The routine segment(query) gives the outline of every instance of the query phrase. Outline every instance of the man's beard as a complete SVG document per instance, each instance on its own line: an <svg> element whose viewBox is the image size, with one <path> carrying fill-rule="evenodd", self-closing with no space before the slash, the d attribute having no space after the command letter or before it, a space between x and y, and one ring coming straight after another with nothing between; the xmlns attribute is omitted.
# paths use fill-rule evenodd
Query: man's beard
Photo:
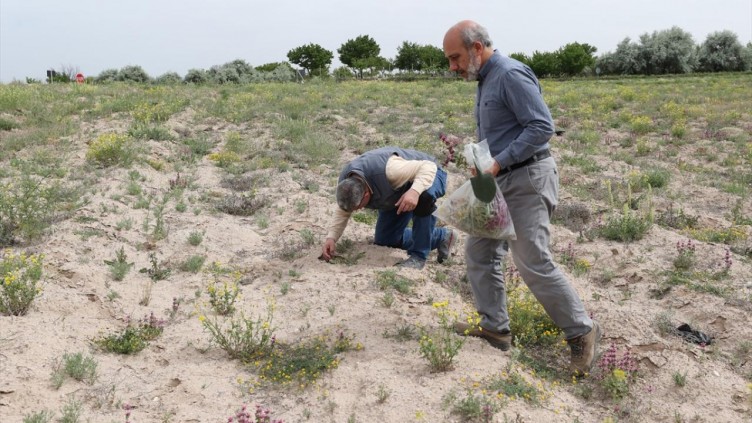
<svg viewBox="0 0 752 423"><path fill-rule="evenodd" d="M466 72L466 76L465 81L477 81L478 79L480 68L481 66L480 61L480 57L471 50L469 52L469 59L468 66Z"/></svg>

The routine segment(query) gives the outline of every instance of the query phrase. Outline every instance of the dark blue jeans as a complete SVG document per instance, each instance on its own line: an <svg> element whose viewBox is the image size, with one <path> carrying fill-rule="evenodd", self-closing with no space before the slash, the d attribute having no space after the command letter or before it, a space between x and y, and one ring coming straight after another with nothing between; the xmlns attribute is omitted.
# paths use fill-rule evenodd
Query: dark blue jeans
<svg viewBox="0 0 752 423"><path fill-rule="evenodd" d="M435 228L436 218L431 212L424 216L419 216L412 212L403 213L398 215L395 208L388 210L380 210L376 226L374 243L378 245L399 248L407 251L409 255L426 260L431 250L437 248L446 235L447 228ZM431 187L421 195L434 201L445 194L447 173L443 170L438 168L437 174ZM407 227L412 220L412 228ZM426 200L421 197L421 201Z"/></svg>

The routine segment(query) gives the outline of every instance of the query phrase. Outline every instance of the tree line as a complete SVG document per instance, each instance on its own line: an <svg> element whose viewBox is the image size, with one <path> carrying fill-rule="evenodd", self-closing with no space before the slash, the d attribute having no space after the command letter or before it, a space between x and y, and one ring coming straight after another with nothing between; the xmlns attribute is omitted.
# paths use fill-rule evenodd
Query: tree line
<svg viewBox="0 0 752 423"><path fill-rule="evenodd" d="M369 35L361 35L344 43L336 50L341 66L329 72L335 53L317 44L311 43L296 47L287 52L288 61L271 63L254 67L240 59L206 69L190 69L184 77L172 71L152 79L140 66L128 66L121 69L109 69L88 80L100 83L119 81L165 83L216 83L220 84L274 81L287 82L313 77L334 77L338 79L361 78L376 76L412 75L444 75L448 69L448 61L439 47L405 41L398 47L396 56L392 59L382 58L380 45ZM588 44L575 42L567 44L553 52L513 53L508 56L528 64L539 78L595 75L649 75L752 70L752 42L743 46L733 31L720 31L709 34L702 44L696 45L691 34L678 27L642 34L636 43L628 37L618 44L615 50L596 57L597 48ZM53 82L67 82L75 79L76 70L68 67L57 73Z"/></svg>

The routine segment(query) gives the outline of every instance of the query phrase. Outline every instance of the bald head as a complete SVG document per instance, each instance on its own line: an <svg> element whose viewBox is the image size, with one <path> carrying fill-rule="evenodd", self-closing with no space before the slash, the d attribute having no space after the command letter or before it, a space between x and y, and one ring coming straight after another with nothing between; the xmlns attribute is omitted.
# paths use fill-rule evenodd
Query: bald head
<svg viewBox="0 0 752 423"><path fill-rule="evenodd" d="M445 35L443 42L444 53L449 61L449 70L456 72L467 81L474 81L478 79L478 73L483 64L490 58L493 53L492 42L486 29L474 21L464 20L459 22L450 28Z"/></svg>
<svg viewBox="0 0 752 423"><path fill-rule="evenodd" d="M474 42L479 42L484 48L488 48L492 47L492 42L486 29L475 21L469 20L463 20L452 26L445 35L444 43L458 39L466 49L472 48Z"/></svg>

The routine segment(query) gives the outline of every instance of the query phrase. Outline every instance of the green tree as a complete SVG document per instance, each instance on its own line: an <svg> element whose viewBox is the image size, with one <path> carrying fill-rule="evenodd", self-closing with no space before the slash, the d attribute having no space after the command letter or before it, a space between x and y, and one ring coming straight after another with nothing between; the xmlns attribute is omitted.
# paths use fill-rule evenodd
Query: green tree
<svg viewBox="0 0 752 423"><path fill-rule="evenodd" d="M573 76L580 74L586 67L592 67L595 63L595 59L594 54L598 48L585 44L574 42L565 45L557 51L558 59L558 71L566 75Z"/></svg>
<svg viewBox="0 0 752 423"><path fill-rule="evenodd" d="M421 67L420 50L420 46L416 43L411 43L405 40L397 50L397 54L394 61L395 67L401 70L420 71Z"/></svg>
<svg viewBox="0 0 752 423"><path fill-rule="evenodd" d="M600 68L603 74L620 74L624 75L637 74L641 74L646 72L646 56L642 53L642 49L640 45L631 41L631 39L627 37L618 44L615 53L607 53L600 57L596 62L596 66Z"/></svg>
<svg viewBox="0 0 752 423"><path fill-rule="evenodd" d="M255 67L255 70L262 72L271 72L275 70L280 66L285 66L292 68L289 63L290 62L270 62L272 63L268 63L258 66Z"/></svg>
<svg viewBox="0 0 752 423"><path fill-rule="evenodd" d="M113 82L117 80L118 70L116 69L106 69L99 74L95 78L95 82L102 83Z"/></svg>
<svg viewBox="0 0 752 423"><path fill-rule="evenodd" d="M448 61L444 55L443 50L431 45L421 45L404 41L402 46L398 47L397 54L394 60L394 66L400 70L419 71L417 72L435 70L444 68L448 68Z"/></svg>
<svg viewBox="0 0 752 423"><path fill-rule="evenodd" d="M538 77L542 78L550 76L555 76L559 74L559 68L558 55L553 52L543 52L535 51L532 56L530 61L529 66Z"/></svg>
<svg viewBox="0 0 752 423"><path fill-rule="evenodd" d="M670 29L659 31L655 31L652 35L644 34L640 37L641 44L640 55L646 63L645 74L679 74L692 72L696 63L696 56L695 45L691 34L675 26Z"/></svg>
<svg viewBox="0 0 752 423"><path fill-rule="evenodd" d="M421 65L421 69L424 71L430 71L442 69L447 69L449 66L449 62L442 49L432 45L424 45L419 47L419 57Z"/></svg>
<svg viewBox="0 0 752 423"><path fill-rule="evenodd" d="M182 78L175 72L168 72L159 76L154 79L154 83L162 85L173 85L182 83Z"/></svg>
<svg viewBox="0 0 752 423"><path fill-rule="evenodd" d="M526 65L530 66L531 60L531 58L525 54L520 52L516 53L513 53L508 56L511 58L517 60L522 63Z"/></svg>
<svg viewBox="0 0 752 423"><path fill-rule="evenodd" d="M328 70L333 58L333 53L317 44L308 44L290 50L287 54L288 59L290 62L299 66L306 70L308 74L321 76L328 75Z"/></svg>
<svg viewBox="0 0 752 423"><path fill-rule="evenodd" d="M150 81L150 76L139 66L135 65L133 66L128 66L124 67L119 70L116 78L118 81L135 82L142 83Z"/></svg>
<svg viewBox="0 0 752 423"><path fill-rule="evenodd" d="M736 34L731 31L726 30L709 34L705 41L700 47L698 53L698 70L706 72L735 71L741 71L745 69L744 47L740 43Z"/></svg>
<svg viewBox="0 0 752 423"><path fill-rule="evenodd" d="M201 69L194 69L189 70L186 74L184 78L184 83L197 84L202 84L206 83L208 79L207 72Z"/></svg>
<svg viewBox="0 0 752 423"><path fill-rule="evenodd" d="M363 70L374 62L365 59L378 58L381 49L374 39L367 35L361 35L354 39L351 39L346 42L337 50L340 62L358 71L359 78L362 78Z"/></svg>

